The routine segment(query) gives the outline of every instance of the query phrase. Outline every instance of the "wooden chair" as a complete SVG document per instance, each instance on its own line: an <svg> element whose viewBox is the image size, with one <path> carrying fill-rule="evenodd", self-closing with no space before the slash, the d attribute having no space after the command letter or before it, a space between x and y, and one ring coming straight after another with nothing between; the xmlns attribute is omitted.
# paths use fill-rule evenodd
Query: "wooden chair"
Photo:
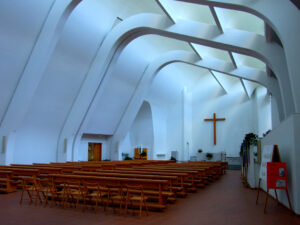
<svg viewBox="0 0 300 225"><path fill-rule="evenodd" d="M41 199L43 204L44 203L45 203L46 200L47 202L47 194L49 191L49 179L37 179L36 185L37 189L36 187L37 195L41 196L38 198Z"/></svg>
<svg viewBox="0 0 300 225"><path fill-rule="evenodd" d="M49 192L47 192L46 197L49 198L49 197L51 198L51 202L50 206L56 205L57 203L64 207L65 191L66 193L65 187L64 189L64 184L63 184L59 181L57 181L54 179L53 178L49 184ZM46 203L43 204L46 205Z"/></svg>
<svg viewBox="0 0 300 225"><path fill-rule="evenodd" d="M131 186L127 185L126 188L126 197L125 210L125 214L127 214L128 208L129 203L130 205L130 206L133 210L136 205L135 202L138 203L139 209L139 215L141 218L142 214L142 209L144 206L147 217L149 215L148 211L148 207L146 203L146 200L149 198L144 195L144 190L142 185L135 186Z"/></svg>
<svg viewBox="0 0 300 225"><path fill-rule="evenodd" d="M45 208L48 203L49 199L53 197L52 195L52 191L53 185L51 180L47 179L41 179L39 183L39 192L42 196L44 200L43 199L43 204Z"/></svg>
<svg viewBox="0 0 300 225"><path fill-rule="evenodd" d="M125 200L123 187L120 185L108 185L107 188L108 193L107 202L107 206L112 206L115 213L115 207L113 207L117 204L115 203L119 203L119 214L122 214L122 205L124 204Z"/></svg>
<svg viewBox="0 0 300 225"><path fill-rule="evenodd" d="M106 210L106 203L104 202L104 198L107 197L108 197L108 191L106 187L105 186L101 186L97 183L85 182L83 184L84 188L83 191L84 201L83 199L84 204L83 211L85 211L87 202L88 203L93 204L94 202L94 210L96 214L97 208L99 203L101 203L104 209L105 212Z"/></svg>
<svg viewBox="0 0 300 225"><path fill-rule="evenodd" d="M42 200L41 197L39 193L38 184L37 185L38 180L32 177L23 177L22 180L22 188L20 202L18 203L22 204L24 199L24 194L27 193L28 195L29 200L29 204L32 204L33 200L35 200L35 204L36 204L38 199L42 204Z"/></svg>
<svg viewBox="0 0 300 225"><path fill-rule="evenodd" d="M80 200L84 201L84 193L83 186L81 186L81 182L80 181L76 181L66 180L63 184L63 207L66 208L66 204L70 204L68 205L75 208L77 208Z"/></svg>

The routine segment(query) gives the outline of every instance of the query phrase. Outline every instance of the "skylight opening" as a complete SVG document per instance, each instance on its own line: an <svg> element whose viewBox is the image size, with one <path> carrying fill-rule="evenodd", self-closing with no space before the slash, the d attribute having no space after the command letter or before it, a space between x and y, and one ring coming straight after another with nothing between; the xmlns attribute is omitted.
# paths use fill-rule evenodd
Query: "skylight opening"
<svg viewBox="0 0 300 225"><path fill-rule="evenodd" d="M193 46L201 57L204 58L206 57L220 59L218 60L223 60L227 62L231 62L231 59L229 54L228 51L218 49L201 45L197 44L192 44Z"/></svg>
<svg viewBox="0 0 300 225"><path fill-rule="evenodd" d="M263 20L258 17L246 12L239 11L215 7L215 10L220 22L222 27L224 31L227 29L235 29L244 30L250 32L256 33L260 35L265 36L265 25Z"/></svg>
<svg viewBox="0 0 300 225"><path fill-rule="evenodd" d="M165 9L176 23L180 20L190 20L204 23L214 25L216 25L215 21L209 7L204 5L188 3L170 0L160 0L160 2Z"/></svg>
<svg viewBox="0 0 300 225"><path fill-rule="evenodd" d="M236 53L232 53L234 59L237 65L237 67L242 66L252 67L253 68L266 72L266 64L262 61L256 58L249 56Z"/></svg>

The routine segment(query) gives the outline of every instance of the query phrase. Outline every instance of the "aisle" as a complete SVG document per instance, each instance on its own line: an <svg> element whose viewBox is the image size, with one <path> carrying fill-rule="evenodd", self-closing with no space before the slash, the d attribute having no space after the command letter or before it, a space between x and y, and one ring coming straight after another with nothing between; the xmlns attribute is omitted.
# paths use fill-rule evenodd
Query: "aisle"
<svg viewBox="0 0 300 225"><path fill-rule="evenodd" d="M115 225L122 225L126 224L130 225L141 224L158 225L162 224L167 225L196 225L200 224L207 225L294 225L300 225L300 217L292 216L288 210L282 206L278 206L275 201L270 200L268 207L268 212L265 216L263 212L264 195L261 195L260 204L255 206L256 192L243 187L240 181L239 175L239 171L227 171L227 174L222 177L216 182L209 185L203 190L199 189L197 193L190 193L187 198L179 199L176 203L169 205L167 210L161 213L157 212L150 212L150 216L139 218L131 215L125 216L114 214L111 208L106 216L101 207L96 214L92 210L88 210L83 214L80 208L76 210L72 209L63 209L59 207L44 207L25 204L21 206L18 204L20 193L18 192L12 194L0 195L0 225L70 225L86 225L106 224Z"/></svg>

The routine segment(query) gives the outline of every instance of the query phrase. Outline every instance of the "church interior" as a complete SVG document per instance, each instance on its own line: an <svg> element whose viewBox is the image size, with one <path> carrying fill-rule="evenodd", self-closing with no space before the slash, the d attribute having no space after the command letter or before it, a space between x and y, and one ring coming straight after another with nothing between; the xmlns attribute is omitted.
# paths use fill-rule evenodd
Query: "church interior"
<svg viewBox="0 0 300 225"><path fill-rule="evenodd" d="M0 213L4 224L86 224L157 224L253 224L269 224L300 224L300 101L299 76L300 3L296 0L70 0L0 0L0 184ZM271 185L271 168L279 169L277 180ZM141 208L140 215L133 201L138 199ZM129 217L130 211L137 211L138 216ZM55 182L60 182L58 190L54 191Z"/></svg>

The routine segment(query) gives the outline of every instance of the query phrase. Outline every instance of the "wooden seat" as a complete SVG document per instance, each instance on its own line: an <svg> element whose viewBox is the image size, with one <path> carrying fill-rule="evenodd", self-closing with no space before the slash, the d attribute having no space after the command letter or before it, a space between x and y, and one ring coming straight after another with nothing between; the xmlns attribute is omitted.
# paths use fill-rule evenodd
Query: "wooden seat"
<svg viewBox="0 0 300 225"><path fill-rule="evenodd" d="M83 186L81 186L81 182L80 181L66 180L63 184L63 207L66 208L66 205L69 204L69 206L76 208L77 208L80 200L84 201L84 193Z"/></svg>
<svg viewBox="0 0 300 225"><path fill-rule="evenodd" d="M50 206L57 205L58 202L62 207L64 203L65 193L64 185L60 182L56 182L53 178L51 181L51 183L49 183L49 191L46 196L48 197L46 198L51 198L51 202ZM46 203L45 204L46 206Z"/></svg>
<svg viewBox="0 0 300 225"><path fill-rule="evenodd" d="M139 207L139 215L141 218L142 214L142 209L144 206L147 217L149 215L148 211L148 207L146 203L147 198L144 193L143 187L142 185L134 186L128 186L127 184L126 189L126 199L125 210L125 214L127 214L128 208L129 205L133 210L135 206L135 202L137 202Z"/></svg>
<svg viewBox="0 0 300 225"><path fill-rule="evenodd" d="M52 191L53 185L51 181L52 180L46 179L41 179L38 185L39 185L39 192L41 196L42 194L43 200L43 204L45 208L48 203L49 199L50 198L54 197L52 195Z"/></svg>
<svg viewBox="0 0 300 225"><path fill-rule="evenodd" d="M120 185L107 185L108 197L107 202L107 206L112 206L115 213L115 205L118 204L119 204L119 214L122 214L122 205L125 204L124 190L122 186Z"/></svg>
<svg viewBox="0 0 300 225"><path fill-rule="evenodd" d="M37 198L41 199L42 203L45 203L47 200L47 194L49 191L49 180L47 179L37 179L36 182L36 191L38 196L41 196Z"/></svg>
<svg viewBox="0 0 300 225"><path fill-rule="evenodd" d="M84 197L84 204L83 211L85 211L87 203L93 204L94 202L94 210L96 214L97 208L100 202L104 209L105 212L107 208L106 205L107 200L106 198L106 203L104 200L105 196L107 199L108 195L108 191L106 187L104 186L100 186L99 183L95 183L87 182L85 181L83 185L84 187L83 193Z"/></svg>

